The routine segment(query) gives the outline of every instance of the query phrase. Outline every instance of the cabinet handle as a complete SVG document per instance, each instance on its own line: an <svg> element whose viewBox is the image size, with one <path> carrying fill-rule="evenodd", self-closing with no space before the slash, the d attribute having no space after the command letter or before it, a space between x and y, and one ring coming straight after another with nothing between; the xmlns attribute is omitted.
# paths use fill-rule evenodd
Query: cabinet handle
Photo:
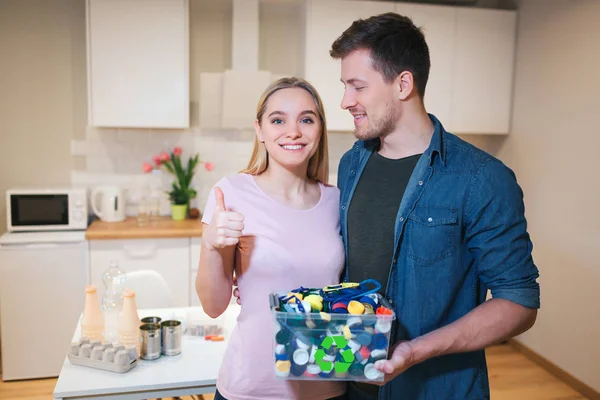
<svg viewBox="0 0 600 400"><path fill-rule="evenodd" d="M155 254L157 249L156 245L149 245L145 246L124 246L124 250L127 255L131 258L144 258L151 257Z"/></svg>

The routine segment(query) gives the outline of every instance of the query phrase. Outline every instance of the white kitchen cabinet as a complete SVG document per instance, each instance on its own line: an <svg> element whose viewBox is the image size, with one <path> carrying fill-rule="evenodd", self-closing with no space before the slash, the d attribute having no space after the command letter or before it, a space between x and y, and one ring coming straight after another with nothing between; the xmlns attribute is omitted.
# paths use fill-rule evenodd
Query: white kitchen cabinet
<svg viewBox="0 0 600 400"><path fill-rule="evenodd" d="M509 134L512 104L512 95L515 53L516 23L516 11L458 7L453 64L452 94L451 111L452 117L447 128L458 133Z"/></svg>
<svg viewBox="0 0 600 400"><path fill-rule="evenodd" d="M340 61L332 59L329 54L332 44L356 19L369 17L377 14L395 11L395 4L390 2L326 0L311 0L306 2L305 39L305 53L304 76L317 90L321 97L325 108L328 130L333 131L349 131L354 130L354 123L352 117L348 111L342 109L340 105L344 94L344 85L340 82L341 72Z"/></svg>
<svg viewBox="0 0 600 400"><path fill-rule="evenodd" d="M99 288L100 293L104 293L104 284L102 280L102 275L108 268L112 260L117 260L120 269L126 273L146 269L154 270L162 276L169 286L174 297L172 306L179 307L189 306L190 300L190 238L163 239L138 239L116 240L89 240L90 254L90 275L91 283Z"/></svg>
<svg viewBox="0 0 600 400"><path fill-rule="evenodd" d="M107 127L189 128L189 0L87 0L88 107L88 120L90 126Z"/></svg>
<svg viewBox="0 0 600 400"><path fill-rule="evenodd" d="M450 6L420 5L408 3L397 3L395 12L410 17L416 26L422 29L429 48L431 64L431 68L425 93L424 101L427 111L434 114L444 125L451 121L452 77L452 62L454 55L456 20L457 8Z"/></svg>

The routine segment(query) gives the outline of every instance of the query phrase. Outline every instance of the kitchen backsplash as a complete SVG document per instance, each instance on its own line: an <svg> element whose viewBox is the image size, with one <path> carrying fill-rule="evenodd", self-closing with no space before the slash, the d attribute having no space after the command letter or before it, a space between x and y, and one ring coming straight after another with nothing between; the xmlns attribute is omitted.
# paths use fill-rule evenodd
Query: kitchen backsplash
<svg viewBox="0 0 600 400"><path fill-rule="evenodd" d="M194 182L198 195L193 204L202 210L211 188L221 177L234 174L246 166L251 154L254 135L254 131L222 130L213 130L196 127L184 130L136 129L112 129L87 127L85 140L73 140L71 144L71 152L73 156L83 158L84 169L73 170L71 174L71 185L91 188L102 185L117 185L127 189L128 202L127 215L135 215L138 201L144 188L152 184L158 185L165 190L171 185L172 176L163 171L150 174L142 174L142 163L152 161L152 156L163 151L169 152L177 145L183 149L183 160L187 162L189 155L198 153L202 161L208 161L214 164L214 169L210 172L198 165ZM350 148L355 139L351 133L330 133L328 137L330 158L330 183L335 184L339 161L344 152ZM170 213L168 198L164 195L160 208L161 214L166 215Z"/></svg>

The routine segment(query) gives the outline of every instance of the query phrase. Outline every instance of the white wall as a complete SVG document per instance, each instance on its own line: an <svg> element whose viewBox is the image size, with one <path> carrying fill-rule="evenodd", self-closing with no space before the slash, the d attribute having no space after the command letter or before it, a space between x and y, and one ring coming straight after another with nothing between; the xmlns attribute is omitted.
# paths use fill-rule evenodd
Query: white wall
<svg viewBox="0 0 600 400"><path fill-rule="evenodd" d="M536 325L519 339L526 345L594 389L600 392L600 242L600 181L596 161L600 145L600 137L597 120L600 88L600 23L600 0L522 0L519 12L518 43L512 132L500 154L514 169L525 194L526 212L534 245L534 259L540 270L541 308Z"/></svg>

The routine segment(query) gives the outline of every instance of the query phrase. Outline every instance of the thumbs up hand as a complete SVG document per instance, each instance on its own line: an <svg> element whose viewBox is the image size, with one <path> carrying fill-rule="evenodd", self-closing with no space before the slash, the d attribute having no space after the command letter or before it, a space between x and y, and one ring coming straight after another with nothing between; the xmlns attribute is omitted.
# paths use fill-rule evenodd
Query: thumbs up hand
<svg viewBox="0 0 600 400"><path fill-rule="evenodd" d="M242 235L244 216L239 213L227 210L225 203L224 195L222 191L219 187L214 187L216 204L212 220L205 232L203 234L203 239L207 247L218 249L236 245Z"/></svg>

